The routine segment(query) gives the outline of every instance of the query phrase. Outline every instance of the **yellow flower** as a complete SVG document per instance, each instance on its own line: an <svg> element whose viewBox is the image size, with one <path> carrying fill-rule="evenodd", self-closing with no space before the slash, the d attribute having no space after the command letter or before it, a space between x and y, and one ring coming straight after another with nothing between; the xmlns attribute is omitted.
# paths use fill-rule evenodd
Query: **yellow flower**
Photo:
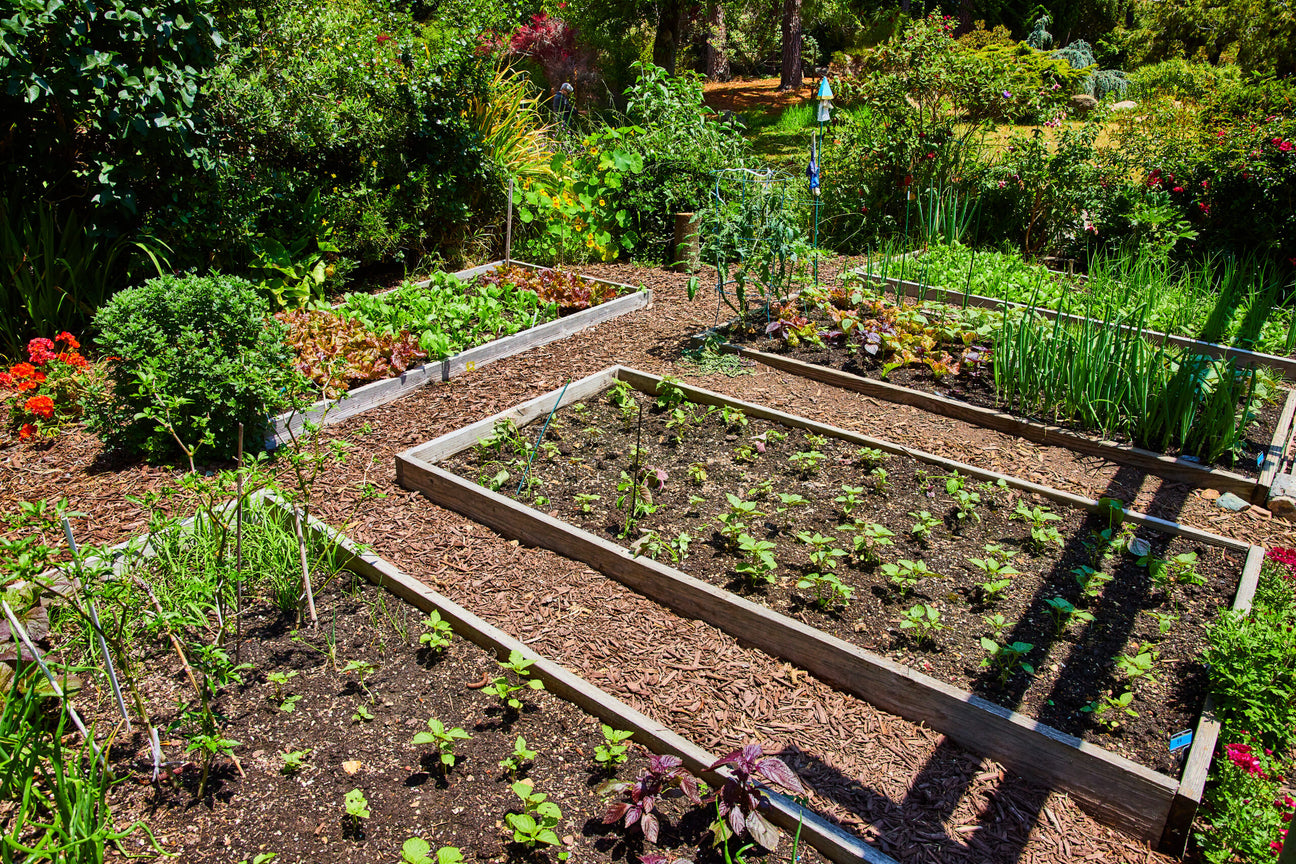
<svg viewBox="0 0 1296 864"><path fill-rule="evenodd" d="M595 245L595 241L591 234L590 236L587 236L586 243L585 245L589 248L593 248Z"/></svg>
<svg viewBox="0 0 1296 864"><path fill-rule="evenodd" d="M371 163L371 167L376 167L378 166L378 162L374 159Z"/></svg>
<svg viewBox="0 0 1296 864"><path fill-rule="evenodd" d="M394 188L394 190L398 190L402 187L401 186L400 184L396 184Z"/></svg>
<svg viewBox="0 0 1296 864"><path fill-rule="evenodd" d="M601 207L606 206L606 202L603 198L599 198L601 199L598 199L598 205Z"/></svg>

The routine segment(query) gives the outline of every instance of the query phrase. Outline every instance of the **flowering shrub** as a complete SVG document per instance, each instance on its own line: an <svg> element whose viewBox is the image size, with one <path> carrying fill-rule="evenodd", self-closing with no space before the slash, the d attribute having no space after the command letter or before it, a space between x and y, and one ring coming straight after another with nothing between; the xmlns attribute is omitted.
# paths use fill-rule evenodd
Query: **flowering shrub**
<svg viewBox="0 0 1296 864"><path fill-rule="evenodd" d="M27 345L28 361L15 364L6 372L0 372L0 400L9 404L11 428L15 428L20 439L24 440L40 436L53 438L59 426L81 416L81 400L97 381L93 368L79 352L80 344L72 334L65 331L60 333L52 340L42 337L32 339Z"/></svg>
<svg viewBox="0 0 1296 864"><path fill-rule="evenodd" d="M1296 549L1285 548L1281 547L1274 547L1266 551L1266 558L1270 561L1283 566L1285 570L1285 575L1289 578L1296 578Z"/></svg>
<svg viewBox="0 0 1296 864"><path fill-rule="evenodd" d="M644 132L642 128L633 126L606 130L586 137L575 155L559 154L552 163L553 179L544 181L523 180L523 201L518 208L519 220L537 232L526 240L525 248L547 261L613 260L623 251L632 251L639 237L632 228L633 214L625 204L622 188L627 178L644 170L644 158L626 146L627 139Z"/></svg>
<svg viewBox="0 0 1296 864"><path fill-rule="evenodd" d="M1281 849L1296 801L1280 791L1284 767L1277 756L1253 742L1248 732L1240 731L1236 739L1217 752L1214 771L1215 783L1203 814L1207 827L1198 833L1198 841L1205 859L1212 864L1223 864L1240 860L1253 862L1275 857Z"/></svg>

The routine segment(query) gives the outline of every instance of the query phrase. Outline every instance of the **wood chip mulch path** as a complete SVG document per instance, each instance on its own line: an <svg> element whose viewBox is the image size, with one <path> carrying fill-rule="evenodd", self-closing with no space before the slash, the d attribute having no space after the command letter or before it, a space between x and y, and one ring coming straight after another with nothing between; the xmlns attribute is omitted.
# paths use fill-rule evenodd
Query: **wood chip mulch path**
<svg viewBox="0 0 1296 864"><path fill-rule="evenodd" d="M1109 495L1133 502L1138 509L1255 543L1296 546L1294 527L1257 511L1229 514L1190 490L1105 462L815 384L760 367L743 377L692 374L697 368L678 361L690 335L715 321L715 303L686 301L683 275L622 265L601 265L584 272L655 289L654 307L489 366L458 380L424 389L329 428L326 434L350 440L349 457L320 478L316 494L323 517L400 567L631 705L716 752L753 740L781 749L813 790L813 804L903 862L1170 861L1092 820L1064 794L1048 792L945 740L943 736L873 708L707 625L679 617L577 562L514 543L395 485L395 453L616 363L658 373L670 372L693 384L1088 496ZM121 540L144 529L143 512L122 497L171 483L172 470L105 462L93 437L73 429L48 449L0 448L0 501L64 496L88 517L74 521L80 537L97 542ZM362 483L374 483L387 497L356 507Z"/></svg>

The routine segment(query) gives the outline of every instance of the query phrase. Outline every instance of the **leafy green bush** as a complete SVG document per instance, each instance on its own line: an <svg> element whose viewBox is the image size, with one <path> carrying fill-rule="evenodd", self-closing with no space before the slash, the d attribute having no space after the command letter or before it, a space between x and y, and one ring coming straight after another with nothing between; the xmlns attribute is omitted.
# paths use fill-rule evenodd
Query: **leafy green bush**
<svg viewBox="0 0 1296 864"><path fill-rule="evenodd" d="M1290 743L1296 723L1296 635L1292 632L1296 619L1291 609L1256 606L1249 615L1225 613L1211 629L1205 659L1210 663L1212 691L1219 715L1226 725L1236 730L1246 730L1265 747L1282 750Z"/></svg>
<svg viewBox="0 0 1296 864"><path fill-rule="evenodd" d="M268 303L249 282L229 276L164 276L114 295L97 313L94 324L100 331L99 350L113 357L109 373L114 393L109 401L89 406L88 418L108 447L132 455L155 458L202 446L206 455L222 458L235 451L238 422L245 424L245 445L254 446L264 439L270 412L287 400L285 394L295 380L282 326L268 317Z"/></svg>

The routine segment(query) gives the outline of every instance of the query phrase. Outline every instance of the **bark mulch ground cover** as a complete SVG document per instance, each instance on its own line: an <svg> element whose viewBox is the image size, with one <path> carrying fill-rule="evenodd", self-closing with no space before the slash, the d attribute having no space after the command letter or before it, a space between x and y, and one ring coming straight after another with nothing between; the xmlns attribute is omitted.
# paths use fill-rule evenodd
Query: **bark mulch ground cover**
<svg viewBox="0 0 1296 864"><path fill-rule="evenodd" d="M545 433L550 450L534 460L522 496L516 495L540 423L445 460L445 468L532 506L872 651L876 651L1163 772L1175 774L1184 753L1169 753L1166 736L1194 727L1205 696L1206 669L1198 657L1208 624L1232 602L1244 555L1147 531L1151 556L1165 560L1188 555L1193 563L1165 570L1155 581L1134 555L1118 550L1119 530L1103 539L1104 519L989 484L963 484L981 502L960 519L943 473L903 455L861 454L850 443L775 424L684 404L676 415L640 392L629 397L611 391L556 412ZM1003 667L989 667L983 637L1000 644L1026 643L1030 651ZM885 570L899 561L922 562L929 571L903 586ZM1056 541L1035 542L1017 507L1040 512L1040 528L1057 530ZM995 546L1016 575L990 576L972 562L995 556ZM938 610L933 632L903 622L914 607ZM1120 671L1117 662L1146 654L1156 658L1153 670ZM915 513L930 515L929 539L914 536ZM1075 571L1089 566L1093 594L1083 592ZM1128 691L1136 696L1127 710L1105 702ZM633 494L645 513L628 528ZM992 596L979 586L1001 580L1009 582ZM795 461L809 453L822 458L813 468ZM844 592L809 574L830 573ZM1073 605L1054 611L1048 603L1060 600ZM637 466L644 481L630 489ZM780 496L799 496L796 506Z"/></svg>
<svg viewBox="0 0 1296 864"><path fill-rule="evenodd" d="M654 288L654 308L498 363L460 379L428 388L327 429L324 435L351 443L347 460L332 466L319 480L321 515L401 567L594 683L715 752L754 738L800 750L805 756L790 760L815 790L812 803L906 862L1168 861L1135 842L1094 823L1066 796L1041 790L925 729L876 710L699 622L685 621L576 562L518 546L395 485L395 453L618 362L652 372L676 374L690 383L1090 497L1106 495L1134 502L1135 509L1265 545L1296 545L1292 527L1257 508L1239 514L1220 510L1199 493L1128 468L809 382L751 365L736 379L683 358L690 335L716 322L715 304L685 300L686 275L620 264L582 268L593 275ZM119 541L146 528L144 510L126 498L172 484L176 470L112 461L85 430L69 428L49 447L0 447L0 501L67 497L73 508L89 515L72 520L85 543ZM388 495L353 512L367 482ZM821 279L833 278L835 266L821 265ZM856 263L842 258L841 271Z"/></svg>
<svg viewBox="0 0 1296 864"><path fill-rule="evenodd" d="M1097 430L1088 429L1068 418L1039 413L1026 406L1005 402L995 393L993 373L989 368L973 370L966 367L958 374L936 375L928 366L915 363L887 371L885 358L854 350L837 340L827 339L817 346L801 340L794 346L785 340L764 335L767 317L763 311L749 314L742 326L730 326L723 331L727 339L746 348L783 356L806 363L925 392L1014 415L1035 422L1060 426L1082 434L1101 437ZM1286 391L1279 390L1276 401L1264 402L1259 406L1254 420L1245 428L1237 455L1226 454L1211 464L1250 478L1259 476L1261 462L1276 432ZM812 306L808 310L808 320L824 332L834 331L836 325L824 310ZM1116 443L1133 444L1128 437L1116 434ZM958 355L961 346L937 346ZM1176 450L1166 455L1179 455Z"/></svg>
<svg viewBox="0 0 1296 864"><path fill-rule="evenodd" d="M456 846L467 861L559 861L559 851L576 860L624 860L627 851L660 851L713 862L723 859L709 847L711 813L676 800L665 802L657 845L602 822L608 803L596 788L610 778L633 780L647 765L638 745L630 745L625 763L607 771L593 759L604 738L599 721L546 691L525 690L522 710L509 709L482 687L502 673L493 655L456 636L442 652L420 647L422 615L359 578L345 572L317 597L321 618L318 629L300 626L269 604L250 610L240 658L252 666L242 684L227 688L214 707L229 722L222 734L238 741L239 766L218 759L202 801L196 799L200 770L182 755L184 741L162 739L164 750L173 759L172 782L151 786L152 761L146 736L139 732L113 747L115 775L135 781L115 785L110 801L119 820L145 819L164 850L187 862L234 862L273 852L277 862L398 861L407 838L422 837L433 848ZM554 829L562 845L533 851L513 841L505 814L521 812L521 798L509 787L521 780L559 806L563 817ZM156 706L188 697L179 662L163 641L142 661L151 670L142 687ZM454 766L444 769L436 745L410 743L432 717L471 736L453 743ZM355 821L344 810L345 795L361 789L371 816ZM512 755L519 735L533 754L512 771L499 764ZM150 851L142 832L126 844L129 852ZM791 845L785 837L780 852L764 860L790 860ZM282 754L299 754L302 767L288 771ZM367 675L344 671L355 660L373 668ZM160 729L179 719L173 713L154 717ZM823 862L814 850L801 849L802 861ZM114 718L105 712L99 725L110 726Z"/></svg>

